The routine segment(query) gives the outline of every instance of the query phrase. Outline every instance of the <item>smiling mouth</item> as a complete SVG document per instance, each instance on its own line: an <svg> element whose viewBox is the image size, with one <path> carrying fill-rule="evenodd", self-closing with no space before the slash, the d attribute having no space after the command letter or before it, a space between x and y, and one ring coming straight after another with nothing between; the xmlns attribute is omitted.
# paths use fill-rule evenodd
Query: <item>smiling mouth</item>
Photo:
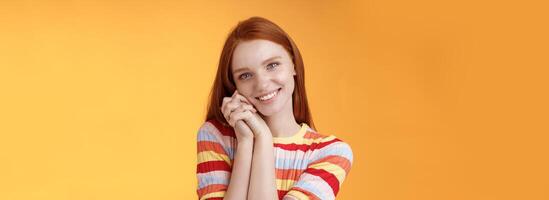
<svg viewBox="0 0 549 200"><path fill-rule="evenodd" d="M266 101L271 99L275 97L281 89L280 87L279 89L278 89L263 96L258 97L254 97L258 100L262 101Z"/></svg>

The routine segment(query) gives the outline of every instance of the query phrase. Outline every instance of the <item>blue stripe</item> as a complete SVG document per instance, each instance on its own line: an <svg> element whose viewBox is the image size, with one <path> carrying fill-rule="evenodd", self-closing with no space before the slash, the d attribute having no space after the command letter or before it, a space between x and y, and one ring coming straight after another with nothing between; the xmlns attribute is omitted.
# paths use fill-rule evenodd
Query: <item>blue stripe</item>
<svg viewBox="0 0 549 200"><path fill-rule="evenodd" d="M298 187L303 189L309 192L313 193L313 194L321 199L326 199L328 198L325 194L324 196L325 191L322 191L318 189L318 187L311 183L324 182L326 181L322 180L316 180L316 177L315 180L309 180L299 181L295 183L293 187ZM309 174L308 174L308 176L314 176ZM324 184L328 185L327 183ZM333 194L333 191L332 192Z"/></svg>
<svg viewBox="0 0 549 200"><path fill-rule="evenodd" d="M275 168L280 169L306 169L308 164L308 159L298 159L298 161L295 160L297 159L279 158L275 158Z"/></svg>
<svg viewBox="0 0 549 200"><path fill-rule="evenodd" d="M199 174L198 177L197 175L199 184L198 189L199 189L203 188L209 185L216 184L221 184L228 185L229 181L229 177L225 177L209 176L204 174Z"/></svg>
<svg viewBox="0 0 549 200"><path fill-rule="evenodd" d="M231 160L234 159L234 149L226 146L220 141L220 139L213 134L202 128L200 129L199 130L197 136L197 141L209 141L214 142L220 144Z"/></svg>
<svg viewBox="0 0 549 200"><path fill-rule="evenodd" d="M353 155L352 150L348 144L343 142L338 142L336 143L330 144L330 145L320 150L320 152L316 155L314 160L317 160L332 155L341 156L347 159L351 162L353 161Z"/></svg>
<svg viewBox="0 0 549 200"><path fill-rule="evenodd" d="M197 141L209 141L218 142L218 138L214 135L207 131L203 129L198 130Z"/></svg>

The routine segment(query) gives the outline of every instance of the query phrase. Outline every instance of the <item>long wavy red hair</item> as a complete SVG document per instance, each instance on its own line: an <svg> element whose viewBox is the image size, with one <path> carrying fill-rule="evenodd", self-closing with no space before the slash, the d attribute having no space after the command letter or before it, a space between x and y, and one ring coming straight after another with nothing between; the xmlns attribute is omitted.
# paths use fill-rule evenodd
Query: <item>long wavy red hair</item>
<svg viewBox="0 0 549 200"><path fill-rule="evenodd" d="M290 55L294 64L296 76L294 76L295 86L292 96L293 108L293 113L297 123L306 123L314 129L314 125L308 104L305 87L304 64L299 50L296 45L287 33L274 23L262 17L253 17L239 22L235 28L230 32L222 50L216 75L210 94L210 99L208 105L208 109L206 121L215 119L227 126L227 123L220 108L221 107L223 98L232 96L236 88L231 72L231 66L234 50L240 42L257 39L263 39L268 40L283 46Z"/></svg>

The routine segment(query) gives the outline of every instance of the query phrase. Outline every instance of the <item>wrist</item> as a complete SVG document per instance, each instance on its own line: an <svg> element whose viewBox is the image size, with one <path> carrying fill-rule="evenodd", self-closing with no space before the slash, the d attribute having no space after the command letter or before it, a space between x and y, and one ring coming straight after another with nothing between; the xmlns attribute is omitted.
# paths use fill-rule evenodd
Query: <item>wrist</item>
<svg viewBox="0 0 549 200"><path fill-rule="evenodd" d="M254 136L255 140L262 141L268 141L272 142L272 135L269 133L261 133L259 134L258 134Z"/></svg>
<svg viewBox="0 0 549 200"><path fill-rule="evenodd" d="M240 144L253 144L254 138L252 137L248 137L247 136L243 137L237 138L237 143Z"/></svg>

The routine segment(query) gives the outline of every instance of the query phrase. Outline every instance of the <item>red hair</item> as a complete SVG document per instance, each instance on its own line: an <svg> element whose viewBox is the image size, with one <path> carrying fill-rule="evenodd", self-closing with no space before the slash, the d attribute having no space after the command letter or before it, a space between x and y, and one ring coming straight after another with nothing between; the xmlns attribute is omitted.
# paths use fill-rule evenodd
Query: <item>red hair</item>
<svg viewBox="0 0 549 200"><path fill-rule="evenodd" d="M230 32L222 50L215 80L210 93L210 100L208 104L208 112L206 117L206 121L215 119L222 123L227 124L227 123L222 113L221 108L223 98L232 96L236 88L231 71L231 66L234 50L240 42L257 39L263 39L271 41L284 47L291 57L293 62L296 74L294 77L295 85L294 91L292 95L293 113L298 124L307 123L310 127L314 128L312 118L308 104L305 88L304 66L302 58L298 48L289 35L273 22L261 17L253 17L239 22L235 28Z"/></svg>

